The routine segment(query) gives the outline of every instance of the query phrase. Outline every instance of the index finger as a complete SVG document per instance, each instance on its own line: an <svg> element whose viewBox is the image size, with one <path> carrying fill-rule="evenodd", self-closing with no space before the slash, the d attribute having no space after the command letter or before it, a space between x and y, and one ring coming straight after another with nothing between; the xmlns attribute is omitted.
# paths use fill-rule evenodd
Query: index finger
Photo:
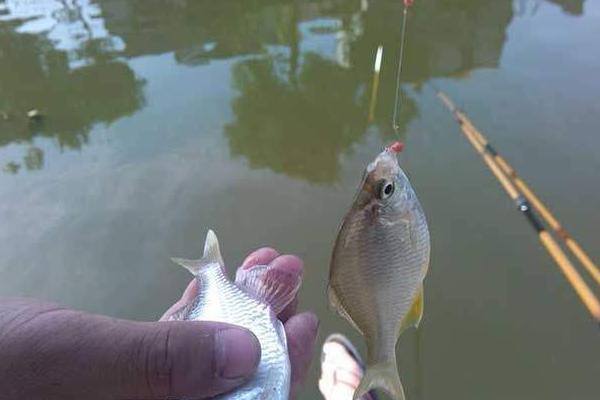
<svg viewBox="0 0 600 400"><path fill-rule="evenodd" d="M193 300L198 294L198 284L197 279L193 278L184 291L181 298L167 310L159 320L160 321L164 321L168 320L178 311L193 301Z"/></svg>

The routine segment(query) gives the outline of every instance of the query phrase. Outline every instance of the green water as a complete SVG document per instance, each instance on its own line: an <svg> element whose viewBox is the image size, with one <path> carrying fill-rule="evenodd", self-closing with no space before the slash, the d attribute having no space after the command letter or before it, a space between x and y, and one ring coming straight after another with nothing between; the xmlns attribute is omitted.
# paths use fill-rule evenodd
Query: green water
<svg viewBox="0 0 600 400"><path fill-rule="evenodd" d="M391 139L395 67L401 24L401 1L183 1L36 1L0 1L0 295L31 295L93 312L134 319L156 319L178 296L191 276L168 261L170 256L198 256L208 227L217 231L231 272L250 250L265 244L303 256L307 266L300 307L317 311L321 318L321 341L329 332L342 331L363 345L348 325L328 310L325 292L329 256L339 221L350 203L363 167ZM409 16L400 129L407 148L401 158L428 216L432 238L432 263L425 286L426 312L420 331L402 335L397 355L409 399L595 399L599 398L600 333L531 230L476 155L427 84L432 83L447 91L549 205L595 260L600 260L598 233L600 222L600 78L600 3L592 0L450 1L418 0ZM376 122L366 125L373 58L377 44L385 46ZM300 399L317 399L317 362ZM26 113L36 108L45 118L29 122Z"/></svg>

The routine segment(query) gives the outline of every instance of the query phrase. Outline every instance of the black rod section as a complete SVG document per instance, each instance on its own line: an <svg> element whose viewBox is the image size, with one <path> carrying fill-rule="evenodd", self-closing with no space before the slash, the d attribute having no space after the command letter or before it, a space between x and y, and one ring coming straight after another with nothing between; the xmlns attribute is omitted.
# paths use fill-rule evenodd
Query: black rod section
<svg viewBox="0 0 600 400"><path fill-rule="evenodd" d="M498 154L496 150L488 143L486 143L485 148L485 149L491 156L496 157Z"/></svg>
<svg viewBox="0 0 600 400"><path fill-rule="evenodd" d="M535 230L540 233L546 230L543 225L537 216L533 211L528 201L522 197L519 197L516 201L517 207L527 218L530 223Z"/></svg>

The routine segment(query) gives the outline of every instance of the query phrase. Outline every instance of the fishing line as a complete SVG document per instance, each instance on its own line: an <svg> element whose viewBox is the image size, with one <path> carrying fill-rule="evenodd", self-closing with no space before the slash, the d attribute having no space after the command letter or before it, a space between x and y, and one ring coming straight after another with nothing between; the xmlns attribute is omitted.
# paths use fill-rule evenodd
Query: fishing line
<svg viewBox="0 0 600 400"><path fill-rule="evenodd" d="M394 130L396 135L400 136L399 132L399 128L400 128L398 119L399 117L399 109L401 102L401 98L400 94L401 88L401 75L403 63L404 51L405 44L406 38L406 32L408 9L412 4L414 0L404 0L403 19L402 26L401 39L401 43L398 64L397 70L396 85L396 89L394 105L394 110L392 124Z"/></svg>
<svg viewBox="0 0 600 400"><path fill-rule="evenodd" d="M424 365L422 353L422 338L424 326L422 325L416 329L415 344L415 359L416 381L415 385L416 391L416 396L418 400L424 400L424 393L423 395L424 387L423 381L424 379Z"/></svg>

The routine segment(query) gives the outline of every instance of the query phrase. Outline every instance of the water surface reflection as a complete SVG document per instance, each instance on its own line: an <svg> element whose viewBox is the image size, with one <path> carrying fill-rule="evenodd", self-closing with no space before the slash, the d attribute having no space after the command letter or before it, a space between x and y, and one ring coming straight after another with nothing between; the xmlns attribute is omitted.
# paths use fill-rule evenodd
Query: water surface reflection
<svg viewBox="0 0 600 400"><path fill-rule="evenodd" d="M144 105L143 90L143 80L136 76L127 63L118 59L116 41L104 30L97 5L49 1L36 3L25 1L7 1L4 6L5 13L0 19L0 110L2 114L0 121L0 146L15 143L25 144L26 148L22 161L8 161L6 170L16 173L22 163L29 170L39 169L43 164L43 150L34 145L35 137L51 137L60 148L78 149L87 142L90 129L97 123L109 124L124 116L132 114ZM30 111L42 113L39 119L27 118Z"/></svg>
<svg viewBox="0 0 600 400"><path fill-rule="evenodd" d="M227 2L221 6L210 2L182 1L170 5L167 13L164 3L155 1L118 1L58 3L53 1L40 2L37 7L28 2L7 2L0 42L3 48L2 79L5 93L0 108L13 119L1 123L2 143L31 143L36 135L56 137L59 147L78 148L87 141L87 133L95 123L110 123L144 106L143 78L138 78L123 59L153 54L172 53L177 63L192 66L205 64L213 60L238 58L231 69L231 82L238 94L230 103L236 119L223 128L233 155L245 157L251 167L266 168L313 182L330 182L337 179L339 167L337 156L361 140L368 130L365 122L374 50L378 44L384 44L385 52L381 91L374 124L383 135L390 135L395 89L392 84L401 26L396 17L401 12L400 3L332 0L323 2ZM433 77L460 77L477 68L497 66L512 10L510 2L502 1L491 6L470 2L463 4L429 3L415 10L410 27L404 82L417 88ZM419 113L410 93L403 91L400 134L404 135L407 124ZM25 116L30 109L40 109L46 117L42 123L32 124ZM16 172L14 160L9 160L5 170Z"/></svg>

